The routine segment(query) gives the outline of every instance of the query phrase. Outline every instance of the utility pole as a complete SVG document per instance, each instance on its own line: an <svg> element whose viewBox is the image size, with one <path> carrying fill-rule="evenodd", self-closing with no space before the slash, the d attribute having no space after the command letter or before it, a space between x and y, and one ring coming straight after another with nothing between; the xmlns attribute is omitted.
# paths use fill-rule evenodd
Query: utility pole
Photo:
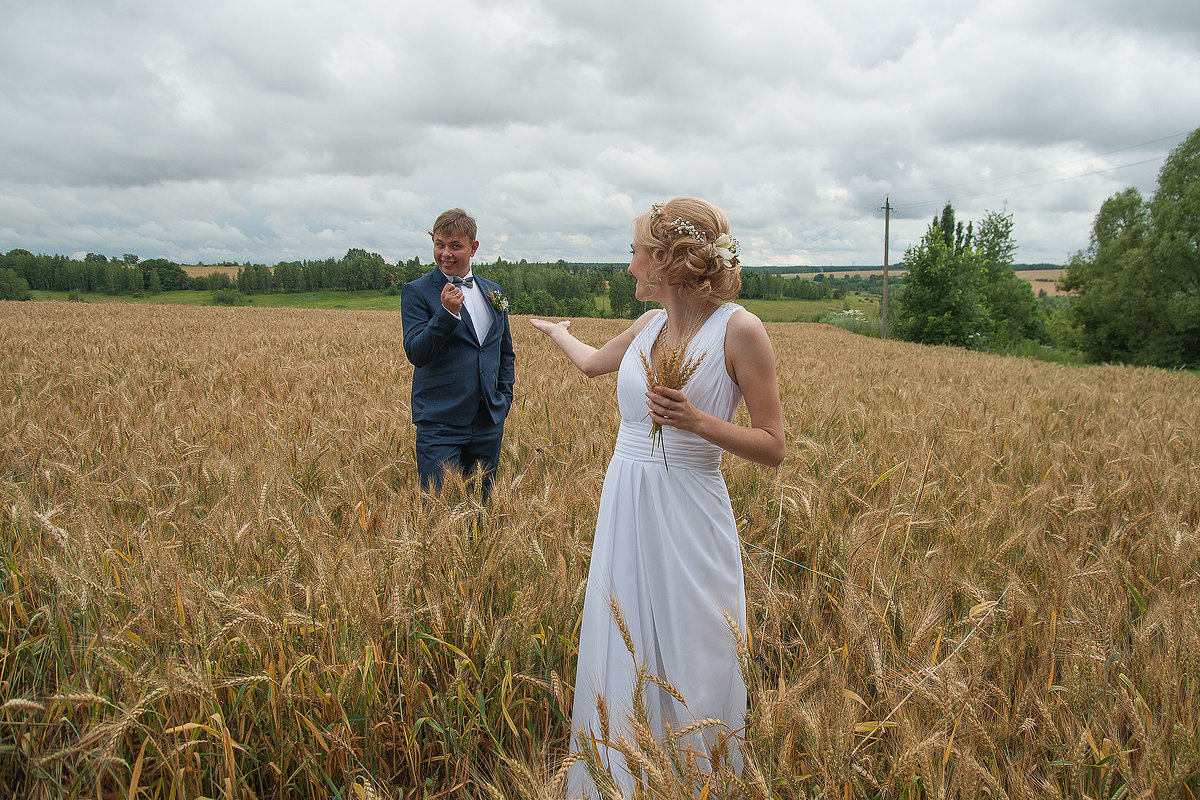
<svg viewBox="0 0 1200 800"><path fill-rule="evenodd" d="M890 223L890 197L885 197L885 241L883 267L883 283L881 313L881 336L885 341L888 337L887 315L888 309L888 270Z"/></svg>

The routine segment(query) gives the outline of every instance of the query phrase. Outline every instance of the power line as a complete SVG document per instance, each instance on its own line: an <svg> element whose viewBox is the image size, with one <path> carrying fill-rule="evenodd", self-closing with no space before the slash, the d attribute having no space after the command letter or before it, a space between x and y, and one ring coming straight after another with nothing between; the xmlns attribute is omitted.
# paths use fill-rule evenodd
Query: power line
<svg viewBox="0 0 1200 800"><path fill-rule="evenodd" d="M912 190L903 194L922 194L928 192L939 191L995 181L1005 180L1057 169L1082 162L1141 148L1161 142L1185 137L1191 131L1186 131L1170 135L1128 146L1047 166L1001 176L997 176L958 183L932 187L926 189ZM1081 177L1096 173L1084 173ZM1124 167L1114 167L1108 169L1119 169ZM1135 164L1148 163L1144 161ZM1123 165L1132 166L1136 164Z"/></svg>
<svg viewBox="0 0 1200 800"><path fill-rule="evenodd" d="M975 199L984 197L1004 195L1025 190L1069 181L1091 176L1161 161L1164 157L1160 156L1135 162L1090 171L1034 183L1029 183L1007 188L974 193L910 203L892 207L897 210L911 210L941 203Z"/></svg>
<svg viewBox="0 0 1200 800"><path fill-rule="evenodd" d="M860 221L869 215L872 215L879 209L873 204L860 210L858 214L851 218L843 221L825 231L819 232L808 240L811 243L819 242L829 238L836 234Z"/></svg>
<svg viewBox="0 0 1200 800"><path fill-rule="evenodd" d="M897 205L890 205L890 212L907 211L942 204L948 201L952 203L984 197L1004 195L1029 189L1135 167L1163 160L1165 155L1156 157L1032 183L1027 183L1002 189L996 189ZM964 187L1023 177L1115 154L1137 149L1186 136L1190 131L1185 131L1065 162L1006 175L900 193L900 197ZM873 204L860 210L856 215L808 238L808 247L820 243L878 213L882 208Z"/></svg>

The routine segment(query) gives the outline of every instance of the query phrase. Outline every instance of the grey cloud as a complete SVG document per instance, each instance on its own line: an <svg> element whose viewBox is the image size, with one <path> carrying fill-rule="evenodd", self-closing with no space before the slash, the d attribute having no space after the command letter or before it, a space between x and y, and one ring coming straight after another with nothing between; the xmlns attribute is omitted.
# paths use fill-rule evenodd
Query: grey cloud
<svg viewBox="0 0 1200 800"><path fill-rule="evenodd" d="M926 0L902 13L884 0L854 0L840 5L772 2L736 8L713 1L589 4L452 0L438 4L357 0L331 5L221 0L203 4L81 0L50 5L10 4L0 51L0 248L163 255L178 260L272 261L339 255L352 245L375 249L390 259L427 256L426 226L441 209L461 204L479 216L485 257L618 260L627 252L629 220L655 200L686 193L709 197L727 209L751 263L875 263L880 257L878 206L893 195L900 251L948 198L969 217L1010 201L1024 259L1058 259L1086 244L1090 221L1104 198L1128 184L1151 192L1158 163L1120 170L1121 164L1163 157L1200 103L1198 40L1200 5L1164 0L1138 6L1103 0L1081 15L1077 3L1025 1L982 5Z"/></svg>

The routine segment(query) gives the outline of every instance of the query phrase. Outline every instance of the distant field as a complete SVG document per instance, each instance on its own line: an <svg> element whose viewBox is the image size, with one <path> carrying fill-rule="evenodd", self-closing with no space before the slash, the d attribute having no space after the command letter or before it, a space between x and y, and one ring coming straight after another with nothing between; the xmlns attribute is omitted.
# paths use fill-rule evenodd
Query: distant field
<svg viewBox="0 0 1200 800"><path fill-rule="evenodd" d="M1045 290L1048 295L1055 296L1069 293L1057 289L1056 280L1063 274L1064 270L1060 268L1050 269L1017 270L1015 274L1031 283L1035 293ZM882 269L866 269L862 270L833 270L822 273L801 273L784 275L781 277L790 278L812 279L817 274L822 274L829 278L842 278L850 276L866 276L882 274ZM904 269L889 269L889 279L896 278L906 273Z"/></svg>
<svg viewBox="0 0 1200 800"><path fill-rule="evenodd" d="M260 294L250 295L253 306L328 309L385 310L399 311L401 306L401 295L386 295L374 290L362 291L322 291L288 294Z"/></svg>
<svg viewBox="0 0 1200 800"><path fill-rule="evenodd" d="M1031 283L1035 293L1045 289L1047 295L1056 296L1070 293L1059 289L1056 284L1058 278L1062 276L1064 269L1047 269L1043 270L1020 270L1016 274Z"/></svg>
<svg viewBox="0 0 1200 800"><path fill-rule="evenodd" d="M237 274L241 267L236 265L230 266L187 265L186 265L181 267L189 277L203 277L213 273L219 273L228 275L232 279L236 278Z"/></svg>

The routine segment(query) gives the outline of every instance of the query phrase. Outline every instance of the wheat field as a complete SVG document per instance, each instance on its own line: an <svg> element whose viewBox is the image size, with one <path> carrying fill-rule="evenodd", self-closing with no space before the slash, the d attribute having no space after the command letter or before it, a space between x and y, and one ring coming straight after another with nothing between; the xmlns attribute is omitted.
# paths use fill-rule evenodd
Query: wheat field
<svg viewBox="0 0 1200 800"><path fill-rule="evenodd" d="M580 610L600 485L615 438L614 378L586 381L522 318L513 318L518 383L496 487L486 508L473 484L451 481L437 499L418 496L399 314L381 312L0 302L0 583L0 796L39 798L551 798L561 789ZM751 699L747 725L734 742L743 766L701 772L653 743L637 742L645 797L1196 798L1200 785L1200 376L1113 366L1085 369L858 337L830 326L772 323L790 452L777 471L726 458L724 468L744 542L750 637L739 644ZM597 345L626 323L579 319L572 330Z"/></svg>

